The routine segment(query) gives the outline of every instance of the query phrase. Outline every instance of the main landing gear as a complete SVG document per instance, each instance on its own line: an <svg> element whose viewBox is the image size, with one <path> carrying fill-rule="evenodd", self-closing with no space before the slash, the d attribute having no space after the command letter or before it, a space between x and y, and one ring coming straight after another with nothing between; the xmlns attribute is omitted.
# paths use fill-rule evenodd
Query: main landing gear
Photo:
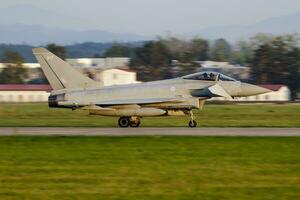
<svg viewBox="0 0 300 200"><path fill-rule="evenodd" d="M141 117L120 117L118 121L119 126L122 128L132 127L134 128L139 127L141 123L140 118ZM192 110L184 110L185 114L188 115L190 120L189 121L188 126L192 128L193 128L197 127L197 123L193 114Z"/></svg>
<svg viewBox="0 0 300 200"><path fill-rule="evenodd" d="M129 127L129 126L134 128L139 127L141 122L140 123L140 118L136 117L120 117L118 123L121 128L124 128Z"/></svg>

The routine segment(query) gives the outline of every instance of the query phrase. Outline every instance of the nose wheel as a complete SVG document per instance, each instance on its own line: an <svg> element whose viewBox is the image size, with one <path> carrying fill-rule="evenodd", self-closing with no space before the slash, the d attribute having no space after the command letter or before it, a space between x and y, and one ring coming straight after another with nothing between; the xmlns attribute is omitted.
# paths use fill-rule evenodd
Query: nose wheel
<svg viewBox="0 0 300 200"><path fill-rule="evenodd" d="M121 128L125 128L129 127L129 126L134 128L139 127L141 123L139 118L137 117L120 117L118 121L118 123Z"/></svg>
<svg viewBox="0 0 300 200"><path fill-rule="evenodd" d="M189 127L193 128L197 127L197 122L195 120L191 120L190 122L189 120Z"/></svg>

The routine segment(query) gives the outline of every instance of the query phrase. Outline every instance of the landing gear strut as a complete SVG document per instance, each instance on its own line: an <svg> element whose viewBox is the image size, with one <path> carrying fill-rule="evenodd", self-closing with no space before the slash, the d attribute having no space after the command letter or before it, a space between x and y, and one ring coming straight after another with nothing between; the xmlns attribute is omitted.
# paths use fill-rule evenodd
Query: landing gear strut
<svg viewBox="0 0 300 200"><path fill-rule="evenodd" d="M192 110L190 110L189 109L188 114L190 118L189 125L188 123L189 127L193 128L197 127L197 122L195 120Z"/></svg>
<svg viewBox="0 0 300 200"><path fill-rule="evenodd" d="M139 127L141 122L140 123L140 118L136 117L120 117L118 123L121 128L124 128L129 127L129 126L134 128Z"/></svg>
<svg viewBox="0 0 300 200"><path fill-rule="evenodd" d="M139 117L131 117L130 122L130 127L137 128L135 127L139 127L141 122Z"/></svg>

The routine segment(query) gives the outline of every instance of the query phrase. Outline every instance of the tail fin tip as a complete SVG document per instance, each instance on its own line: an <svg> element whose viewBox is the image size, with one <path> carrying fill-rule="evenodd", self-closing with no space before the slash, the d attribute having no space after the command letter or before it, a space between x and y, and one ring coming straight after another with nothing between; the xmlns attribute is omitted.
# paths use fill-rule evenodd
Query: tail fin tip
<svg viewBox="0 0 300 200"><path fill-rule="evenodd" d="M45 48L38 47L40 48L33 48L32 50L34 54L48 53L50 52Z"/></svg>

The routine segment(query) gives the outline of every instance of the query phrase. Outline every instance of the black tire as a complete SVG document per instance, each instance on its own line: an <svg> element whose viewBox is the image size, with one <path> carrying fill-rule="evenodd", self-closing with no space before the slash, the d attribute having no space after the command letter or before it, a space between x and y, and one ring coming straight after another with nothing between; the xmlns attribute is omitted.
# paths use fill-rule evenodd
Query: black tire
<svg viewBox="0 0 300 200"><path fill-rule="evenodd" d="M130 127L131 127L135 128L140 126L141 122L139 121L136 122L132 121L130 123Z"/></svg>
<svg viewBox="0 0 300 200"><path fill-rule="evenodd" d="M130 124L130 118L126 117L120 117L118 121L118 123L121 128L125 128L129 126Z"/></svg>
<svg viewBox="0 0 300 200"><path fill-rule="evenodd" d="M197 127L197 122L194 120L193 120L189 122L189 127L193 128Z"/></svg>

